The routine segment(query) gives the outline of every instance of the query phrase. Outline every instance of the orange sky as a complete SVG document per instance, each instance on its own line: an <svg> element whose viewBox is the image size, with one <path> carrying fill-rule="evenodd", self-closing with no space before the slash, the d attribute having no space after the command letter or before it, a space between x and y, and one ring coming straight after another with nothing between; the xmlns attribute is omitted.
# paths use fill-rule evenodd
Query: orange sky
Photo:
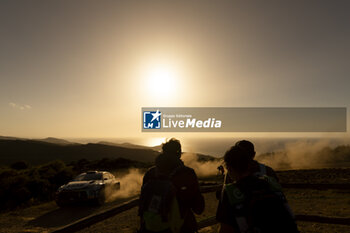
<svg viewBox="0 0 350 233"><path fill-rule="evenodd" d="M49 2L36 1L0 1L0 135L27 137L118 137L167 137L172 135L141 134L141 107L339 107L349 107L350 39L349 2L329 2L323 1L277 2L213 1L66 1ZM232 136L233 134L208 134L199 136ZM257 136L274 136L277 134L253 134ZM335 136L349 136L346 132ZM197 137L198 134L185 135Z"/></svg>

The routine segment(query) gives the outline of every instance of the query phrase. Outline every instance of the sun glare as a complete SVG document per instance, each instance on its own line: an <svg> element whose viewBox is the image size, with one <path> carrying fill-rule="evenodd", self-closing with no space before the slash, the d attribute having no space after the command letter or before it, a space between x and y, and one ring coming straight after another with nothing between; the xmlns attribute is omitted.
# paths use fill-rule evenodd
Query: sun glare
<svg viewBox="0 0 350 233"><path fill-rule="evenodd" d="M166 141L166 139L161 137L159 138L149 138L147 141L147 146L150 146L151 147L160 145Z"/></svg>
<svg viewBox="0 0 350 233"><path fill-rule="evenodd" d="M148 86L148 90L156 95L160 94L165 95L167 95L172 94L176 87L176 79L178 78L176 72L174 68L168 65L162 64L158 64L150 67L149 68L147 74L147 78L146 76Z"/></svg>

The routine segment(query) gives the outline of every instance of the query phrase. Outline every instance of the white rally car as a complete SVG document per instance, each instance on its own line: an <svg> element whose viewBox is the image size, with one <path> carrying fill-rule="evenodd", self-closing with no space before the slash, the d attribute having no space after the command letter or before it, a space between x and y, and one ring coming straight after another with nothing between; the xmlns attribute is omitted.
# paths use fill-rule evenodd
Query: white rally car
<svg viewBox="0 0 350 233"><path fill-rule="evenodd" d="M74 203L80 202L93 201L99 204L103 204L105 201L105 194L106 188L111 188L108 190L116 190L120 189L120 184L111 173L104 171L91 171L80 174L67 184L60 186L55 195L55 200L58 206L63 206Z"/></svg>

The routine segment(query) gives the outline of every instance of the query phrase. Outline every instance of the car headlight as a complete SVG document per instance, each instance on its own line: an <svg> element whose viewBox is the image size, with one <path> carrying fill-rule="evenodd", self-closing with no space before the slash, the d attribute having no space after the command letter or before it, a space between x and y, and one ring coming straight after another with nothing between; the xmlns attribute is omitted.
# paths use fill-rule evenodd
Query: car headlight
<svg viewBox="0 0 350 233"><path fill-rule="evenodd" d="M59 187L57 191L59 192L62 191L65 186L66 185L63 185Z"/></svg>

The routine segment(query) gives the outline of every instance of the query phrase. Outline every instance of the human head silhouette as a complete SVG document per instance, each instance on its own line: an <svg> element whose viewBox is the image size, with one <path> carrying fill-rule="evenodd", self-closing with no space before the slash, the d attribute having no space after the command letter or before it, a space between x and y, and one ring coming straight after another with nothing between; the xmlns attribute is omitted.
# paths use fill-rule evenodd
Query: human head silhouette
<svg viewBox="0 0 350 233"><path fill-rule="evenodd" d="M162 144L162 150L164 154L167 154L176 156L180 158L182 153L180 141L174 138L172 138L167 141L167 142Z"/></svg>
<svg viewBox="0 0 350 233"><path fill-rule="evenodd" d="M234 174L234 176L241 174L242 174L248 170L249 165L252 160L250 156L248 154L243 148L236 145L232 146L228 151L227 150L224 156L224 161L227 168L229 172Z"/></svg>
<svg viewBox="0 0 350 233"><path fill-rule="evenodd" d="M248 156L252 159L254 159L256 153L254 147L253 143L249 141L245 140L241 140L241 141L236 142L235 146L237 146L244 150Z"/></svg>

